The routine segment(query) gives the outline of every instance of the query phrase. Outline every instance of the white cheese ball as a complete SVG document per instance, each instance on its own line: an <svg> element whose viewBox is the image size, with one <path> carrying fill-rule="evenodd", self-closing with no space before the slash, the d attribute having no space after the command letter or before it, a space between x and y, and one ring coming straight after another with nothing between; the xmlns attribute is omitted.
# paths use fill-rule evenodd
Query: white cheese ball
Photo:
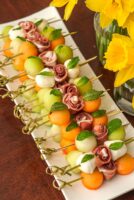
<svg viewBox="0 0 134 200"><path fill-rule="evenodd" d="M42 32L44 28L48 25L48 21L45 19L34 19L34 23L35 23L39 24L37 26L39 31Z"/></svg>
<svg viewBox="0 0 134 200"><path fill-rule="evenodd" d="M18 26L14 26L14 27L10 29L9 33L9 37L12 41L13 40L17 37L23 37L24 38L25 37L25 33L23 29L19 26L17 25Z"/></svg>
<svg viewBox="0 0 134 200"><path fill-rule="evenodd" d="M42 88L46 88L50 87L50 88L54 86L55 85L55 81L54 76L41 75L39 74L35 76L37 77L35 79L38 86ZM43 69L41 72L46 72L44 71L49 72L53 72L53 70L48 68Z"/></svg>
<svg viewBox="0 0 134 200"><path fill-rule="evenodd" d="M112 150L110 147L110 149L112 156L112 160L114 161L118 159L127 153L127 148L125 144L123 144L123 145L120 149L116 150ZM121 140L116 140L112 141L108 141L104 142L104 146L105 145L109 148L111 144L119 142L124 142Z"/></svg>
<svg viewBox="0 0 134 200"><path fill-rule="evenodd" d="M78 77L80 73L80 69L79 65L77 65L73 68L72 69L68 69L68 65L71 60L71 59L67 60L66 60L64 64L65 68L67 69L69 78L74 79Z"/></svg>
<svg viewBox="0 0 134 200"><path fill-rule="evenodd" d="M96 161L95 156L92 152L88 152L90 153L87 153L80 155L78 159L77 160L77 165L80 165L80 170L85 173L92 174L94 171L96 167ZM94 157L84 162L82 162L83 158L87 155L87 156L90 155L88 156L92 155L91 156L93 155Z"/></svg>

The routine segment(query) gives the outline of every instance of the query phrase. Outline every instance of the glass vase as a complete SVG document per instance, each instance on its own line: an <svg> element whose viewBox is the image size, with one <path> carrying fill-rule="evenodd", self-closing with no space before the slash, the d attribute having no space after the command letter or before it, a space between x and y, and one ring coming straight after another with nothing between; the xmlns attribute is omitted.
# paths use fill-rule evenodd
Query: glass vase
<svg viewBox="0 0 134 200"><path fill-rule="evenodd" d="M115 100L117 104L121 109L123 111L130 115L134 116L134 110L132 106L132 101L134 94L134 79L132 79L128 81L124 84L119 87L115 88L114 89L114 94Z"/></svg>

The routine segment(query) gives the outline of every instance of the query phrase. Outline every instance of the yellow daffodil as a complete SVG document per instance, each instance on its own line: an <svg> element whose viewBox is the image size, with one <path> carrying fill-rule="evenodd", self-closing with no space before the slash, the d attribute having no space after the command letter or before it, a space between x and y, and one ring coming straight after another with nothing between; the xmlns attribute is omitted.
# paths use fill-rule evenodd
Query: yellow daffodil
<svg viewBox="0 0 134 200"><path fill-rule="evenodd" d="M132 107L134 110L134 97L133 95L132 102Z"/></svg>
<svg viewBox="0 0 134 200"><path fill-rule="evenodd" d="M125 83L127 81L133 78L134 78L134 65L133 65L129 67L121 70L117 73L114 84L114 87L118 87Z"/></svg>
<svg viewBox="0 0 134 200"><path fill-rule="evenodd" d="M102 27L103 28L109 25L114 19L117 20L119 26L123 26L123 25L128 17L130 13L134 11L134 1L132 0L106 0L108 1L102 0L86 0L86 6L93 11L98 12L100 12L100 23Z"/></svg>
<svg viewBox="0 0 134 200"><path fill-rule="evenodd" d="M134 42L134 12L130 14L127 19L123 26L125 28L127 28L128 33Z"/></svg>
<svg viewBox="0 0 134 200"><path fill-rule="evenodd" d="M65 6L66 5L64 17L64 20L68 20L71 15L73 10L75 6L78 2L78 0L53 0L50 4L51 6L60 7Z"/></svg>
<svg viewBox="0 0 134 200"><path fill-rule="evenodd" d="M113 34L113 36L112 40L109 45L106 54L105 52L106 63L104 67L109 70L116 72L123 69L128 67L134 64L134 44L132 40L127 36L123 36L118 34Z"/></svg>

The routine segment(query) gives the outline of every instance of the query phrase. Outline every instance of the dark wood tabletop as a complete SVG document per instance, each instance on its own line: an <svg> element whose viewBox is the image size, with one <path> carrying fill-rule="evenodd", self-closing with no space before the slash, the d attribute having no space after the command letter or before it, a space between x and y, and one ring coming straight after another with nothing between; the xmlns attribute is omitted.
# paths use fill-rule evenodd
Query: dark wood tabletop
<svg viewBox="0 0 134 200"><path fill-rule="evenodd" d="M22 123L13 117L13 103L9 99L3 100L0 99L0 200L63 200L64 198L61 193L55 190L51 187L53 178L45 174L45 168L46 164L40 159L40 155L38 150L34 143L33 139L29 136L24 135L21 133ZM78 34L74 38L77 44L84 55L87 58L97 55L97 51L95 43L95 36L93 26L93 17L94 13L90 12L84 5L83 1L79 1L79 3L75 9L71 18L66 24L70 32L71 31L78 31ZM6 22L24 17L40 10L48 6L50 1L51 0L0 0L0 23ZM111 72L104 70L100 63L96 59L91 65L96 74L98 75L103 73L103 79L100 79L106 88L111 88L110 94L112 95L112 92L114 76ZM134 192L132 191L116 199L120 200L134 200ZM134 125L133 118L127 115L128 118ZM60 9L60 14L63 15L63 9Z"/></svg>

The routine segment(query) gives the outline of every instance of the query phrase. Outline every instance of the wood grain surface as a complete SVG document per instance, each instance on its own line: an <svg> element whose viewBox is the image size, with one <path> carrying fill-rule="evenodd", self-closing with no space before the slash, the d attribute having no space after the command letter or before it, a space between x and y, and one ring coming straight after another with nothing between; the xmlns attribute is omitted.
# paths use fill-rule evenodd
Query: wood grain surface
<svg viewBox="0 0 134 200"><path fill-rule="evenodd" d="M45 163L40 159L40 155L37 148L34 143L33 139L29 136L24 135L21 133L22 123L13 117L13 103L9 99L3 100L0 99L0 200L65 200L61 193L57 191L52 188L52 182L53 178L45 174ZM70 20L66 24L70 32L71 31L78 31L78 34L74 38L77 44L84 55L87 59L88 58L98 54L97 53L95 42L95 36L93 28L93 17L94 13L90 12L84 5L83 0L76 6L76 7L72 16ZM0 23L2 23L10 21L24 17L40 10L48 6L50 1L48 0L0 0ZM111 72L104 70L98 61L94 61L91 66L97 75L104 73L103 79L100 79L106 88L111 88L110 94L112 95L112 92L114 76ZM134 200L134 192L132 191L116 199L120 200ZM127 116L130 121L134 124L133 117ZM61 15L63 15L63 9L59 9Z"/></svg>

